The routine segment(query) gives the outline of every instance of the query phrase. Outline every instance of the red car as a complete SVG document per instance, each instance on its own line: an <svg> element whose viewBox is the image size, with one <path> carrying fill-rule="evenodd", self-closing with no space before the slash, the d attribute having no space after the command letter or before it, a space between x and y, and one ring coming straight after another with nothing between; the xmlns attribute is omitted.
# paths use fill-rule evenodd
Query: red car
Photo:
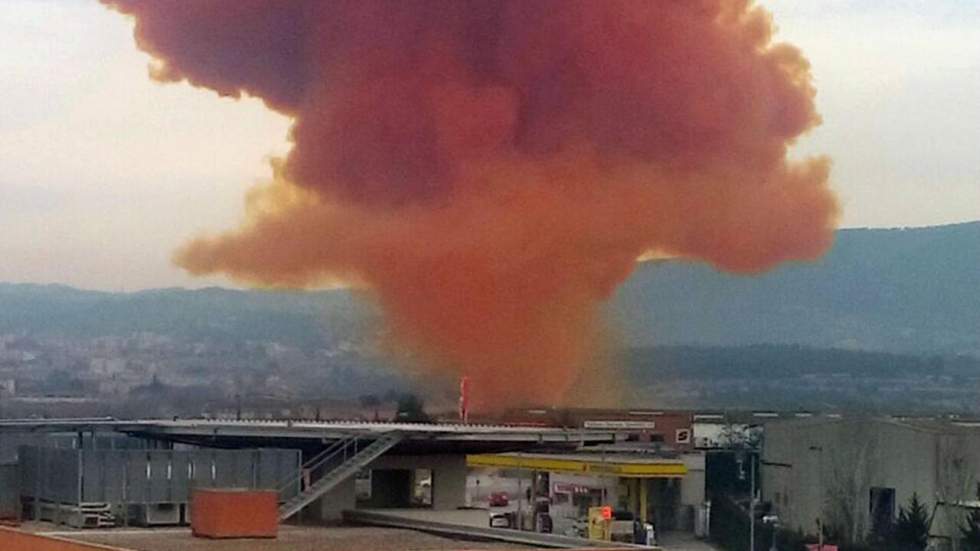
<svg viewBox="0 0 980 551"><path fill-rule="evenodd" d="M507 493L503 492L494 492L489 495L488 503L492 507L501 507L509 505L509 497Z"/></svg>

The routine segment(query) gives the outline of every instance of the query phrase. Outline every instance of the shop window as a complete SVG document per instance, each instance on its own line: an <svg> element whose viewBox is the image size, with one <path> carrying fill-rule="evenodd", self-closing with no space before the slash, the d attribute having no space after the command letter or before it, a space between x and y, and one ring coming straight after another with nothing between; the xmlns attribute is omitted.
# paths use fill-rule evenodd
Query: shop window
<svg viewBox="0 0 980 551"><path fill-rule="evenodd" d="M433 474L430 469L415 469L412 473L412 507L431 507L432 501Z"/></svg>

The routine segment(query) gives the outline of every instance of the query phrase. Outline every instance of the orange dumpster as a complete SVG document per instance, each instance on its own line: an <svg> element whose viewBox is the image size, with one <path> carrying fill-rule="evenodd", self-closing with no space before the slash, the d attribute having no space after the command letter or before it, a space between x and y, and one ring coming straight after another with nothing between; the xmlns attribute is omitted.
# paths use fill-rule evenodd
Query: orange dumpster
<svg viewBox="0 0 980 551"><path fill-rule="evenodd" d="M197 537L210 538L276 538L278 529L278 492L235 489L200 489L193 492L191 504L191 526L193 535Z"/></svg>

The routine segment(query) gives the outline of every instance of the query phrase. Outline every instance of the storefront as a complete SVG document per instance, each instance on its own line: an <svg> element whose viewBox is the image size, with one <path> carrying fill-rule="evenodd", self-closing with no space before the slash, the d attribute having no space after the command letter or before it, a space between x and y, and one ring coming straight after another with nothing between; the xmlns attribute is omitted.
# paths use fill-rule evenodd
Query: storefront
<svg viewBox="0 0 980 551"><path fill-rule="evenodd" d="M588 513L591 508L605 506L627 513L638 521L652 524L659 530L676 530L695 531L704 501L704 459L702 454L679 454L668 457L651 454L618 451L613 453L538 454L506 454L472 455L466 459L470 469L493 470L503 473L522 473L529 481L519 490L525 494L518 497L518 505L523 502L525 515L533 510L537 517L547 515L547 521L534 520L535 529L542 529L542 524L550 524L553 532L568 535L584 535L587 531Z"/></svg>

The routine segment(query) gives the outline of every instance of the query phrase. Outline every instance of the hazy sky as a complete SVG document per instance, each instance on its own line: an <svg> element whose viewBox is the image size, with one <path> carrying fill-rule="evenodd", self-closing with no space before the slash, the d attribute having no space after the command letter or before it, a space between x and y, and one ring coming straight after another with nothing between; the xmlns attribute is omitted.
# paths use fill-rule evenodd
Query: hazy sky
<svg viewBox="0 0 980 551"><path fill-rule="evenodd" d="M231 101L184 84L158 85L147 78L148 57L135 49L130 21L90 0L3 0L0 6L0 281L54 282L111 290L224 282L190 278L169 264L171 251L190 235L232 227L241 216L243 191L269 175L267 156L285 153L288 120L267 110L256 100ZM799 45L812 62L824 124L799 143L794 154L827 153L834 159L833 180L844 206L843 226L914 226L980 220L980 0L765 0L781 29L776 39Z"/></svg>

